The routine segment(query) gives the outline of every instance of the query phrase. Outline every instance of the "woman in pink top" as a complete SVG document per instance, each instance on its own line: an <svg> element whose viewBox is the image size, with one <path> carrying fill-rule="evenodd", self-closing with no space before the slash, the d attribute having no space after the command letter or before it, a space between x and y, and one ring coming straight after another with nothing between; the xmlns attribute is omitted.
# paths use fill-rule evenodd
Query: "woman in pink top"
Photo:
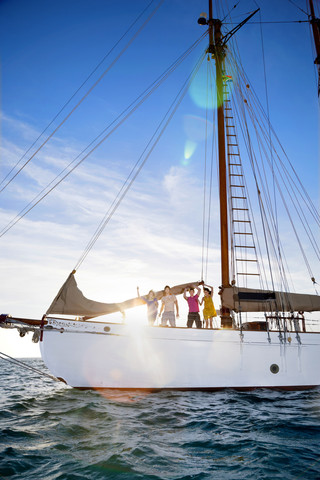
<svg viewBox="0 0 320 480"><path fill-rule="evenodd" d="M200 289L201 288L197 287L197 294L193 294L195 290L193 286L189 288L190 289L185 288L183 296L186 301L188 302L189 310L188 316L187 325L188 328L192 328L194 322L196 323L196 327L198 328L202 328L202 323L200 318L199 309L199 301ZM189 289L189 296L185 295Z"/></svg>

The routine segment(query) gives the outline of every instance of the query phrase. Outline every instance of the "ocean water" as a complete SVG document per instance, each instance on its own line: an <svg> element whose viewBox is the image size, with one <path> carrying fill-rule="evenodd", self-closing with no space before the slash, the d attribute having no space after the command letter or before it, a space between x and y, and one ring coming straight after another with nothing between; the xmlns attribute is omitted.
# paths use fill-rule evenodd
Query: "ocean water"
<svg viewBox="0 0 320 480"><path fill-rule="evenodd" d="M0 413L0 478L16 480L98 480L102 479L131 480L144 479L149 480L256 479L320 479L320 389L296 392L260 390L245 392L228 390L211 393L199 392L160 392L152 394L86 391L76 390L24 369L0 359L1 408ZM43 371L47 371L41 359L26 359L25 362Z"/></svg>

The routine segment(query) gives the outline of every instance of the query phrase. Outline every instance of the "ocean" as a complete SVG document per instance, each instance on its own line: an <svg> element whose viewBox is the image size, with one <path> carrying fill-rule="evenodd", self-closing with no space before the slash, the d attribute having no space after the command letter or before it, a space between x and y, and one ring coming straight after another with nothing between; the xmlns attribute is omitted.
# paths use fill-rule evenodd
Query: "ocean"
<svg viewBox="0 0 320 480"><path fill-rule="evenodd" d="M98 480L102 479L129 480L191 480L214 479L218 480L255 479L320 479L320 389L293 392L262 390L243 392L228 390L210 393L202 392L163 392L144 394L73 389L1 359L0 462L0 480ZM25 359L24 363L47 372L41 359Z"/></svg>

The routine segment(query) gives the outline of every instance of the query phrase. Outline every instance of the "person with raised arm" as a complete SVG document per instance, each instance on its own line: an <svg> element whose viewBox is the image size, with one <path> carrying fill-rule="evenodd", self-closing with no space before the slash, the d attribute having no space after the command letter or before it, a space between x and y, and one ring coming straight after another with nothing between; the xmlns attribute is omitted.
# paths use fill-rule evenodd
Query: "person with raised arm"
<svg viewBox="0 0 320 480"><path fill-rule="evenodd" d="M204 296L200 302L201 306L203 302L204 304L203 314L204 320L204 328L208 328L212 329L213 327L213 317L216 317L217 315L213 302L213 287L208 285L203 285Z"/></svg>
<svg viewBox="0 0 320 480"><path fill-rule="evenodd" d="M194 321L196 325L196 328L202 328L202 323L200 318L199 309L199 303L200 289L201 288L197 287L197 292L195 295L195 289L192 285L191 287L187 288L184 289L183 297L188 303L189 310L187 322L187 326L188 328L192 328ZM187 291L189 291L189 296L187 296Z"/></svg>
<svg viewBox="0 0 320 480"><path fill-rule="evenodd" d="M147 305L147 309L148 321L149 326L153 326L157 317L158 309L158 301L153 290L150 290L148 294L144 296L140 296L139 286L138 288L137 286L137 293L138 297L142 299Z"/></svg>

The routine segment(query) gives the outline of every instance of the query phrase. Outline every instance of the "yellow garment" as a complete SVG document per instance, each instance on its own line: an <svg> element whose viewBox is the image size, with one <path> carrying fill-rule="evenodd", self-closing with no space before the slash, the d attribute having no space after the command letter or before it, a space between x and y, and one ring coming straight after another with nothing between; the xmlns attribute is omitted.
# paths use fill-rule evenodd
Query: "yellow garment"
<svg viewBox="0 0 320 480"><path fill-rule="evenodd" d="M216 317L217 315L213 302L212 297L210 296L204 296L203 301L204 299L204 304L203 315L205 320L212 317Z"/></svg>

